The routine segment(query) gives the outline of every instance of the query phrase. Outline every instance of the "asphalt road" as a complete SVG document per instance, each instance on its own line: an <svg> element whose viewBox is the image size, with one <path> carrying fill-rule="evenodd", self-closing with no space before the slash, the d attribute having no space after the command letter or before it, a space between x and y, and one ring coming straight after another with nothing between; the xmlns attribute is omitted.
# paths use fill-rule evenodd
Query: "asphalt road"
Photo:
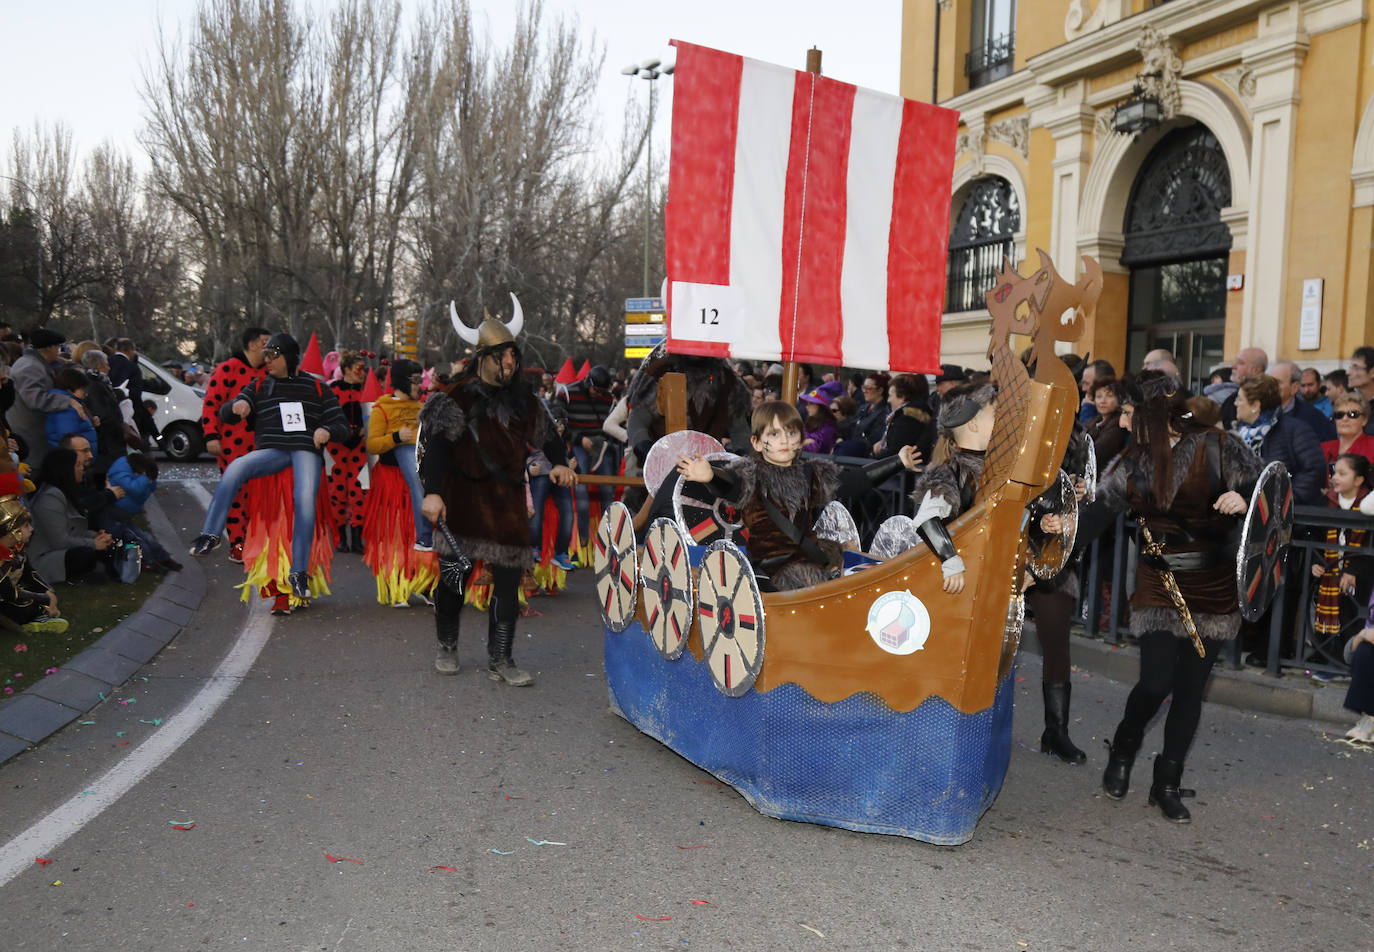
<svg viewBox="0 0 1374 952"><path fill-rule="evenodd" d="M1096 677L1076 681L1074 737L1092 757L1083 769L1058 764L1034 750L1040 729L1039 658L1021 657L1012 759L1004 789L968 845L952 848L771 819L755 813L742 798L609 712L590 572L578 572L563 597L535 600L541 615L520 621L516 658L539 677L532 689L510 689L484 677L485 616L468 610L458 678L434 674L431 616L377 606L372 580L356 555L335 560L335 594L290 617L272 620L237 599L241 572L218 552L204 562L210 592L193 625L136 678L89 717L0 768L0 839L7 843L69 801L95 796L107 770L149 748L210 678L249 621L271 631L250 670L199 730L102 812L74 825L65 841L0 887L0 948L186 950L864 949L1081 950L1374 949L1374 915L1367 900L1374 850L1370 789L1374 754L1324 735L1320 725L1208 706L1184 780L1199 790L1191 826L1171 826L1146 804L1149 764L1143 755L1134 792L1121 804L1101 796L1102 739L1118 718L1128 686ZM183 541L192 538L202 514L192 494L170 482L158 495ZM1160 743L1156 724L1143 754Z"/></svg>

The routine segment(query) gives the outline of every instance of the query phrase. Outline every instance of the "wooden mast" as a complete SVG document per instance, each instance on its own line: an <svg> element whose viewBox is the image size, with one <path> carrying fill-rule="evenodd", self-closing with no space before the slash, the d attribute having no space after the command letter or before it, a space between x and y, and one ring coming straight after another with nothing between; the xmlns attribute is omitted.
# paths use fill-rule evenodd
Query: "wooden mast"
<svg viewBox="0 0 1374 952"><path fill-rule="evenodd" d="M781 399L789 403L795 403L798 396L799 368L795 361L785 361L784 366ZM822 51L814 47L806 52L806 71L817 75L821 74ZM792 346L795 352L795 340Z"/></svg>

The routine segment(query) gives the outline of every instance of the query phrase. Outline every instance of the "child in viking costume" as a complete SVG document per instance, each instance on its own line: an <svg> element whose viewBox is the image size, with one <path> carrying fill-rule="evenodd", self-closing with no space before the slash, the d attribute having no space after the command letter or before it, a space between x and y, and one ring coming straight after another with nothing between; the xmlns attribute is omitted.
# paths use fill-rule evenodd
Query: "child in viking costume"
<svg viewBox="0 0 1374 952"><path fill-rule="evenodd" d="M56 595L30 564L23 551L33 531L31 515L17 494L0 495L0 615L29 634L62 634L68 629L68 621L59 616Z"/></svg>
<svg viewBox="0 0 1374 952"><path fill-rule="evenodd" d="M915 447L906 447L889 459L879 460L858 469L845 470L827 458L800 459L804 438L801 416L794 405L781 401L768 401L760 405L751 418L753 455L713 465L702 456L680 457L676 471L685 479L705 484L713 494L738 508L749 538L748 555L757 573L768 578L759 580L761 589L781 591L810 586L837 576L842 568L842 552L837 544L818 539L813 527L826 505L837 497L856 498L904 467L915 468Z"/></svg>
<svg viewBox="0 0 1374 952"><path fill-rule="evenodd" d="M242 595L246 601L255 587L263 597L274 597L273 614L289 614L292 608L306 606L313 595L329 593L327 583L333 551L333 533L327 494L321 493L322 449L327 442L347 439L349 427L332 390L314 377L298 372L300 347L288 333L273 334L264 349L268 375L246 386L232 402L219 408L220 418L251 421L256 449L234 461L225 471L213 497L201 531L190 548L191 555L201 557L219 546L230 506L241 487L245 489L245 512L249 516L242 557L248 574Z"/></svg>
<svg viewBox="0 0 1374 952"><path fill-rule="evenodd" d="M462 324L451 304L451 318L458 334L476 349L460 376L427 399L420 416L420 477L425 493L422 504L424 517L436 524L435 548L447 557L450 535L468 561L482 561L490 568L493 582L488 635L488 677L515 686L530 685L534 678L514 664L512 654L522 572L532 563L525 489L525 466L532 447L541 449L553 465L549 476L557 486L571 485L574 475L566 464L566 446L521 369L521 354L516 338L524 322L518 302L512 294L514 313L509 325L489 317L475 330ZM457 647L463 594L445 584L435 588L435 613L439 652L433 665L440 674L458 673Z"/></svg>
<svg viewBox="0 0 1374 952"><path fill-rule="evenodd" d="M433 549L433 525L425 519L421 508L424 495L414 457L421 407L422 369L417 362L401 358L390 366L391 391L375 401L368 419L366 452L377 457L364 509L363 560L376 578L379 604L407 608L413 596L424 596L434 587L438 568Z"/></svg>

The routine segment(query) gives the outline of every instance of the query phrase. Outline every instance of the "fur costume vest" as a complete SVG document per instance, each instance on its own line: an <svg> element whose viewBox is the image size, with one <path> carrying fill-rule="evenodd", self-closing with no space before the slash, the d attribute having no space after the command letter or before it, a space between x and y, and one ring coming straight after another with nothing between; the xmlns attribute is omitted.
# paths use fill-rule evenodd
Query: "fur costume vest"
<svg viewBox="0 0 1374 952"><path fill-rule="evenodd" d="M779 558L785 558L784 562L762 570L770 577L774 588L780 591L809 586L826 580L840 563L839 548L825 542L819 544L828 557L828 564L821 565L806 557L768 514L762 502L764 497L808 535L814 537L814 524L825 505L834 498L839 485L838 466L829 460L815 459L797 462L790 466L777 466L752 456L731 460L726 467L738 481L739 488L736 501L749 537L748 550L751 561L757 568Z"/></svg>

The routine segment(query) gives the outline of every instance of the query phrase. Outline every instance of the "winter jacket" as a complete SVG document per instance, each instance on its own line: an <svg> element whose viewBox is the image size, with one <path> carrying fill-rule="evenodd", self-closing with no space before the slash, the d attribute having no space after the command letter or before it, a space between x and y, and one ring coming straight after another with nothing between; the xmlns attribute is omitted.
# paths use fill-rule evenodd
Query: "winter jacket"
<svg viewBox="0 0 1374 952"><path fill-rule="evenodd" d="M131 515L140 513L157 488L157 481L143 474L134 473L126 457L121 457L112 464L107 475L108 484L124 489L125 496L116 500L115 505Z"/></svg>
<svg viewBox="0 0 1374 952"><path fill-rule="evenodd" d="M51 449L57 447L63 437L72 434L84 437L88 440L93 454L99 454L98 436L95 428L88 419L82 417L75 408L68 405L66 409L48 414L45 424L47 446ZM75 396L66 390L53 388L48 392L69 401Z"/></svg>
<svg viewBox="0 0 1374 952"><path fill-rule="evenodd" d="M382 396L375 401L368 419L366 449L368 453L379 457L379 461L386 465L396 465L394 449L406 442L414 444L416 439L414 434L418 427L422 403L409 397L397 398L393 393ZM399 431L407 427L413 432L410 441L402 441Z"/></svg>
<svg viewBox="0 0 1374 952"><path fill-rule="evenodd" d="M7 414L7 421L12 431L22 438L28 449L27 462L36 470L49 449L46 427L47 414L70 408L70 398L52 394L54 369L32 347L26 347L24 353L11 367L10 376L15 388L15 402Z"/></svg>
<svg viewBox="0 0 1374 952"><path fill-rule="evenodd" d="M49 485L39 489L32 499L30 506L33 520L34 532L26 551L36 570L46 579L53 583L66 581L65 555L68 550L82 547L93 548L97 533L89 529L87 516L81 513L58 487Z"/></svg>
<svg viewBox="0 0 1374 952"><path fill-rule="evenodd" d="M268 375L246 386L234 399L219 409L220 419L227 422L238 418L231 408L239 400L247 401L251 408L249 418L253 430L256 449L307 450L320 453L314 442L314 429L322 427L328 430L330 441L344 442L349 436L349 426L332 389L310 374L299 374L279 379Z"/></svg>

